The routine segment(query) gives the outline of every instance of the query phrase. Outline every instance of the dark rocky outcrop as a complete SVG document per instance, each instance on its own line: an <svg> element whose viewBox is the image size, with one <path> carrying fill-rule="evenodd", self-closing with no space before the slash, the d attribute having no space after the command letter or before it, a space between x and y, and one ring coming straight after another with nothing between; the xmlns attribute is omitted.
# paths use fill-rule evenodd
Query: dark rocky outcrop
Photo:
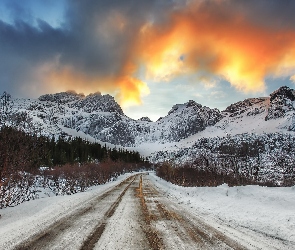
<svg viewBox="0 0 295 250"><path fill-rule="evenodd" d="M282 87L270 94L270 105L268 109L268 113L264 120L268 120L273 119L284 117L288 111L294 111L293 101L295 100L294 92L295 91L286 86Z"/></svg>

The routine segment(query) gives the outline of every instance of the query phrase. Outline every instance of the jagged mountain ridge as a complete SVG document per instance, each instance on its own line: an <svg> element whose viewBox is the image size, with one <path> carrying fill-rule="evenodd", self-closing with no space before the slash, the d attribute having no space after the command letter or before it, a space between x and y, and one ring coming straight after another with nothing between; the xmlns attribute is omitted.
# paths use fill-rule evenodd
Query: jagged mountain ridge
<svg viewBox="0 0 295 250"><path fill-rule="evenodd" d="M134 146L144 142L169 142L178 141L198 132L203 130L208 126L213 125L222 118L220 111L216 109L211 109L191 101L184 104L179 104L174 106L168 115L154 122L145 117L136 121L126 116L121 108L112 96L99 93L91 94L86 96L72 92L61 92L63 93L41 95L38 99L15 99L12 112L7 122L17 126L25 130L35 129L39 130L41 134L47 135L64 136L74 136L74 131L79 131L96 139L101 141L123 146ZM26 119L30 125L20 121Z"/></svg>
<svg viewBox="0 0 295 250"><path fill-rule="evenodd" d="M119 105L111 95L103 95L99 92L86 96L72 92L65 92L40 96L38 99L15 99L11 113L6 123L19 127L25 130L39 130L41 134L52 136L76 136L78 132L84 134L101 141L123 146L137 146L143 143L162 143L177 142L201 135L212 137L216 131L222 136L229 134L236 134L248 132L258 132L294 131L294 90L287 87L281 87L268 97L247 99L243 101L232 104L223 111L206 107L191 100L186 103L174 105L167 115L152 123L146 116L138 120L134 120L126 116ZM257 128L253 129L253 124L257 124Z"/></svg>
<svg viewBox="0 0 295 250"><path fill-rule="evenodd" d="M78 110L82 110L83 112L90 113L97 111L106 112L116 112L123 115L123 110L111 95L103 95L99 92L93 93L86 96L82 94L78 94L72 91L64 92L53 94L47 94L43 95L38 98L39 101L47 101L55 103L59 105L65 105L69 107L69 108L73 108Z"/></svg>

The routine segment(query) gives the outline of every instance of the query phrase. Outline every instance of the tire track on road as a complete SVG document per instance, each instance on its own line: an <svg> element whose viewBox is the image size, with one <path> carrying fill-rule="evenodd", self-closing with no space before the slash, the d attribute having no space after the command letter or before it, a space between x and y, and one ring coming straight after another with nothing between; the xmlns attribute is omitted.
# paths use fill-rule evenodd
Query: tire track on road
<svg viewBox="0 0 295 250"><path fill-rule="evenodd" d="M149 224L152 231L157 232L157 238L161 240L161 244L160 248L152 248L155 249L238 249L236 250L247 249L236 242L236 241L228 237L216 229L208 225L200 219L192 215L185 212L175 204L171 204L171 201L166 201L165 197L160 194L154 187L149 180L145 180L142 189L143 198L145 201L147 213L151 219L150 224Z"/></svg>
<svg viewBox="0 0 295 250"><path fill-rule="evenodd" d="M124 195L127 191L128 189L134 181L137 176L135 176L131 182L127 185L123 191L105 214L103 218L102 222L99 223L92 233L88 238L83 244L83 246L79 249L84 250L88 250L93 249L96 243L100 238L103 233L109 218L113 215L116 209L120 203Z"/></svg>
<svg viewBox="0 0 295 250"><path fill-rule="evenodd" d="M140 179L138 191L138 197L139 197L142 210L144 217L145 226L144 228L144 232L148 241L150 245L151 249L155 250L164 249L163 246L164 246L161 236L160 238L156 229L151 225L151 221L154 219L152 214L149 210L147 205L146 202L145 196L143 192L143 179L141 174Z"/></svg>
<svg viewBox="0 0 295 250"><path fill-rule="evenodd" d="M64 216L40 232L31 236L30 238L26 239L21 243L17 245L14 249L20 250L43 249L50 246L60 235L65 233L82 217L95 212L96 205L102 202L115 193L117 189L122 189L123 186L127 185L113 204L109 207L107 211L103 216L103 222L98 224L99 225L96 229L100 227L101 233L102 234L105 224L104 226L105 217L111 217L122 198L125 193L135 179L137 175L128 178L121 182L117 185L99 196L91 199L81 208L75 211L73 211L69 214ZM85 246L85 241L81 245Z"/></svg>

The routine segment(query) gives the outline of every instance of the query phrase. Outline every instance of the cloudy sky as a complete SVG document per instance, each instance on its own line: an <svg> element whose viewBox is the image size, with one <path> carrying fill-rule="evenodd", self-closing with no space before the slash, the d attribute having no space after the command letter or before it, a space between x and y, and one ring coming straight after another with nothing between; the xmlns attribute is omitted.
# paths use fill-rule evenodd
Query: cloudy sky
<svg viewBox="0 0 295 250"><path fill-rule="evenodd" d="M70 90L86 94L99 91L104 94L109 93L122 105L126 114L133 118L148 116L154 120L166 114L174 104L186 102L191 99L209 107L223 109L231 103L250 97L265 96L284 84L294 89L295 77L295 1L291 0L126 0L48 0L38 1L0 0L0 92L6 91L16 97L37 97L45 93L53 93Z"/></svg>

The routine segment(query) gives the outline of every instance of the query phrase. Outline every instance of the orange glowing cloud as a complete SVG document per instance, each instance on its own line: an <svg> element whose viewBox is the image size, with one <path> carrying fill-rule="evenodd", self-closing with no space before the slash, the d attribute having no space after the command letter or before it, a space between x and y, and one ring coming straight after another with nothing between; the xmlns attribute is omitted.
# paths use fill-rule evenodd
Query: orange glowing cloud
<svg viewBox="0 0 295 250"><path fill-rule="evenodd" d="M139 98L143 95L149 94L149 89L145 83L138 79L133 77L127 76L123 76L118 78L117 77L116 81L120 91L118 95L117 96L119 103L124 107L130 106L133 105L137 105L141 104L141 98Z"/></svg>
<svg viewBox="0 0 295 250"><path fill-rule="evenodd" d="M226 11L219 16L215 9L206 8L202 8L198 5L191 4L185 8L171 13L169 22L159 25L151 23L146 25L141 29L140 34L133 47L137 49L134 50L133 60L139 61L146 67L146 76L158 80L169 80L174 77L183 74L198 73L203 77L206 75L218 75L229 81L236 89L243 91L263 91L265 86L264 80L266 76L283 76L283 72L294 71L295 67L295 31L286 29L277 29L252 23L244 18L241 13L237 14Z"/></svg>
<svg viewBox="0 0 295 250"><path fill-rule="evenodd" d="M122 106L139 105L141 104L141 96L149 93L149 89L145 83L134 77L130 76L132 72L128 72L128 69L115 76L98 76L96 75L92 76L76 71L71 66L57 66L56 63L48 63L41 66L38 70L38 78L44 82L47 87L47 91L51 92L58 91L65 91L69 89L73 89L77 92L81 92L85 94L93 93L97 91L111 93L113 94Z"/></svg>
<svg viewBox="0 0 295 250"><path fill-rule="evenodd" d="M105 30L111 30L104 35L112 41L112 33L124 34L125 30L132 39L126 39L129 45L123 54L117 70L110 75L94 74L86 74L71 66L49 65L45 65L43 69L45 79L53 89L74 89L79 92L93 92L98 91L114 93L121 105L136 105L141 104L141 96L149 93L148 85L138 78L144 71L146 80L151 79L159 81L168 81L178 76L189 74L197 75L204 83L208 77L217 76L227 80L232 86L241 91L257 91L262 92L265 88L265 78L272 76L277 77L294 75L295 69L295 31L291 28L277 28L253 22L240 11L236 12L223 6L225 1L216 1L215 5L207 5L202 1L192 2L184 7L171 10L166 19L160 22L154 21L146 22L142 25L132 26L134 30L130 32L128 28L133 21L117 12L113 12L114 19L107 19L105 23L100 26L99 32L103 34ZM295 80L294 76L290 79Z"/></svg>

